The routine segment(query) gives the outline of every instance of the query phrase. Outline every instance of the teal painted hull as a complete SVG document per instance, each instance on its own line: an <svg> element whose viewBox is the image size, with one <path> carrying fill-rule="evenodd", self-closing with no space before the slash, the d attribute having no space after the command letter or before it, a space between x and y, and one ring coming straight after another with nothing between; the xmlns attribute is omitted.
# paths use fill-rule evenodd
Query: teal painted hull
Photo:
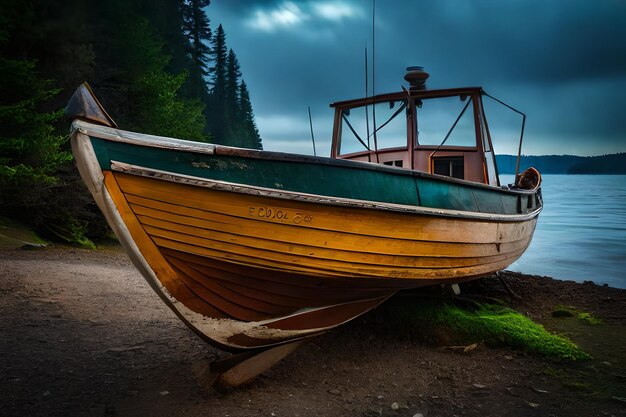
<svg viewBox="0 0 626 417"><path fill-rule="evenodd" d="M510 190L414 171L392 168L368 163L258 151L242 150L217 146L213 154L155 147L149 147L91 137L92 144L102 170L110 170L112 161L205 179L289 192L362 201L497 215L522 215L537 212L542 206L540 191Z"/></svg>

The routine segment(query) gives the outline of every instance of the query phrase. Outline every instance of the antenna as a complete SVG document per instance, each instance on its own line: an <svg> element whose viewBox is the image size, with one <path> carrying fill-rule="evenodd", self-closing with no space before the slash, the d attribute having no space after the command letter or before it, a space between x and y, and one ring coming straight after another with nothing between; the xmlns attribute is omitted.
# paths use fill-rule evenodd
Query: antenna
<svg viewBox="0 0 626 417"><path fill-rule="evenodd" d="M314 137L312 121L310 106L308 106L308 113L310 125L311 137L313 146L314 156L316 156L316 149Z"/></svg>
<svg viewBox="0 0 626 417"><path fill-rule="evenodd" d="M368 59L367 46L366 44L365 51L365 97L367 98L369 93L368 70ZM371 149L370 142L370 138L369 115L369 111L367 103L365 106L366 125L367 145L368 151ZM368 162L371 162L371 154L369 151L368 154Z"/></svg>
<svg viewBox="0 0 626 417"><path fill-rule="evenodd" d="M376 113L375 101L374 96L375 98L375 7L376 1L372 0L372 110L373 132L374 146L376 158L376 162L380 163L379 159L377 143Z"/></svg>

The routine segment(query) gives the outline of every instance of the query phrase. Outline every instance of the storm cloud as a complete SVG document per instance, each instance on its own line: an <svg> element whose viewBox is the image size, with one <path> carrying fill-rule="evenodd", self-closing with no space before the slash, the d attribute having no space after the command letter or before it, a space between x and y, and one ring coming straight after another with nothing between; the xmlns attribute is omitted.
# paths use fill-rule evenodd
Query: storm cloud
<svg viewBox="0 0 626 417"><path fill-rule="evenodd" d="M567 154L590 155L626 151L626 2L615 0L556 0L548 2L536 0L482 0L468 1L446 0L378 0L376 5L375 93L398 91L404 83L402 76L407 65L423 65L430 74L429 88L483 86L486 91L525 112L528 116L524 152L530 154ZM372 58L372 0L305 1L247 0L213 0L207 11L214 27L221 23L226 31L228 45L237 52L250 93L265 149L312 154L307 108L311 106L319 155L328 153L332 123L331 102L363 96L365 92L364 53L366 46ZM519 117L508 115L489 104L497 153L515 153Z"/></svg>

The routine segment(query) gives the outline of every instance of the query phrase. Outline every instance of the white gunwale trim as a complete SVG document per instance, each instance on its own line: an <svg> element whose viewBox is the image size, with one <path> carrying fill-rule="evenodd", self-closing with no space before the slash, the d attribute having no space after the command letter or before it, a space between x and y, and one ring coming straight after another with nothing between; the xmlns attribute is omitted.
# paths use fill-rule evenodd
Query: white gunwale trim
<svg viewBox="0 0 626 417"><path fill-rule="evenodd" d="M340 206L364 209L371 209L389 211L411 214L416 214L487 221L514 222L521 222L533 219L541 212L541 206L531 213L510 215L506 214L495 214L472 212L388 203L376 202L295 192L208 179L138 166L117 161L111 161L111 169L115 171L155 179L217 190L257 196L319 204Z"/></svg>
<svg viewBox="0 0 626 417"><path fill-rule="evenodd" d="M99 138L114 141L156 148L169 149L208 154L214 154L216 145L212 144L189 141L166 137L135 133L121 130L109 127L96 125L79 120L74 120L71 129L71 134L78 132L87 135L94 135Z"/></svg>
<svg viewBox="0 0 626 417"><path fill-rule="evenodd" d="M71 133L76 132L106 140L155 148L192 152L213 155L234 155L246 158L285 161L300 163L310 163L318 165L329 165L351 169L378 171L433 180L442 180L446 182L479 189L486 189L506 194L523 195L535 195L537 190L510 189L506 187L496 186L429 173L367 162L288 153L272 151L258 150L206 143L160 136L148 135L95 124L76 119L72 122Z"/></svg>

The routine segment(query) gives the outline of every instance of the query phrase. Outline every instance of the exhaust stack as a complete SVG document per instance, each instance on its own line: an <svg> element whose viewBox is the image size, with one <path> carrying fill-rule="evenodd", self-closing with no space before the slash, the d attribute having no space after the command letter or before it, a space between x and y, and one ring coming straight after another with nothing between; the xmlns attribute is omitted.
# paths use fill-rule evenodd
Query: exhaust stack
<svg viewBox="0 0 626 417"><path fill-rule="evenodd" d="M425 82L429 76L429 74L423 70L425 69L421 66L412 66L407 68L407 72L403 78L410 84L410 91L426 90L426 86Z"/></svg>

